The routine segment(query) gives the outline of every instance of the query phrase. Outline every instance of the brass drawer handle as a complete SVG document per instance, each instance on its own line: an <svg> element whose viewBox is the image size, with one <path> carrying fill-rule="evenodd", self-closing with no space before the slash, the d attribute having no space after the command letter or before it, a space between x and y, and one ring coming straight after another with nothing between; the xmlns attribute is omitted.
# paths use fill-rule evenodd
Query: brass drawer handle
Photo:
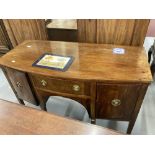
<svg viewBox="0 0 155 155"><path fill-rule="evenodd" d="M80 90L80 86L78 85L73 85L73 90L75 91L79 91Z"/></svg>
<svg viewBox="0 0 155 155"><path fill-rule="evenodd" d="M44 80L41 80L42 87L43 85L45 87L47 84L48 83Z"/></svg>
<svg viewBox="0 0 155 155"><path fill-rule="evenodd" d="M121 100L117 99L113 99L111 102L112 105L115 106L115 107L120 105L121 104Z"/></svg>
<svg viewBox="0 0 155 155"><path fill-rule="evenodd" d="M16 86L18 87L22 87L21 83L20 82L16 82Z"/></svg>

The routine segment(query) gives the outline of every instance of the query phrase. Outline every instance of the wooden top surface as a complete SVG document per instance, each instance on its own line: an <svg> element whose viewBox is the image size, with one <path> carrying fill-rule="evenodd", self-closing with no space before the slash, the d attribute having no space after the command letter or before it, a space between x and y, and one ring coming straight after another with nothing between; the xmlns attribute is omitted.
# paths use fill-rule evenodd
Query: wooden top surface
<svg viewBox="0 0 155 155"><path fill-rule="evenodd" d="M101 134L105 135L107 134L114 135L121 134L112 130L87 123L85 123L78 121L66 118L51 114L47 113L48 112L38 110L13 103L2 100L0 100L0 134L44 134L69 135L76 135L89 134L87 135L96 134Z"/></svg>
<svg viewBox="0 0 155 155"><path fill-rule="evenodd" d="M50 22L47 26L47 28L60 29L66 29L77 30L77 20L73 19L67 19L69 20L61 19L53 19L52 22Z"/></svg>
<svg viewBox="0 0 155 155"><path fill-rule="evenodd" d="M149 83L152 79L151 73L145 52L143 47L139 47L108 45L100 44L78 43L63 42L53 41L25 41L10 52L0 58L0 64L9 67L22 71L44 75L52 77L60 78L75 79L86 80L107 81L114 82L112 81L129 82L140 82ZM58 71L42 68L36 67L32 67L32 65L44 52L49 52L55 54L66 56L73 56L75 59L72 64L67 71L63 72L62 71ZM119 54L113 54L112 49L116 47L121 47L125 49L126 53L121 55ZM32 47L26 47L30 45Z"/></svg>

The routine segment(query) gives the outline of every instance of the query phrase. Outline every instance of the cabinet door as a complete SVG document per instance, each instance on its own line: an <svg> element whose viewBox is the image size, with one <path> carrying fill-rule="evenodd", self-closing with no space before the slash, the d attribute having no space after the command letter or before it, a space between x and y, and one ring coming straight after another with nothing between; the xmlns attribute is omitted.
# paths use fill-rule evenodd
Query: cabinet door
<svg viewBox="0 0 155 155"><path fill-rule="evenodd" d="M131 113L132 113L135 107L140 91L141 85L139 84L97 84L97 91L96 110L96 117L99 118L115 119L126 120L130 120Z"/></svg>
<svg viewBox="0 0 155 155"><path fill-rule="evenodd" d="M29 83L27 79L26 74L23 72L18 71L10 68L6 68L6 72L17 94L20 99L27 101L33 104L37 105L37 103L35 99L33 94L29 85Z"/></svg>

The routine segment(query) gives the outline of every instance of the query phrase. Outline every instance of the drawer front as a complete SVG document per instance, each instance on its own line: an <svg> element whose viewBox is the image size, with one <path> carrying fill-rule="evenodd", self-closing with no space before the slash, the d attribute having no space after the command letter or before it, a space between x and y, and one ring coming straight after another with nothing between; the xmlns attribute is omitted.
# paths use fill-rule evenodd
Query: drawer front
<svg viewBox="0 0 155 155"><path fill-rule="evenodd" d="M73 94L80 95L85 95L89 96L90 94L90 84L88 82L74 81L58 79L49 78L45 76L36 75L32 74L34 75L30 75L32 81L34 85L34 87L38 87L37 88L49 90L57 92Z"/></svg>
<svg viewBox="0 0 155 155"><path fill-rule="evenodd" d="M137 101L140 91L141 85L139 84L97 84L97 91L96 110L96 117L99 118L116 119L129 120L132 112L133 111Z"/></svg>
<svg viewBox="0 0 155 155"><path fill-rule="evenodd" d="M10 68L6 68L6 72L16 92L19 98L29 102L33 104L37 105L37 103L30 88L28 81L26 77L26 74L23 72L18 71Z"/></svg>

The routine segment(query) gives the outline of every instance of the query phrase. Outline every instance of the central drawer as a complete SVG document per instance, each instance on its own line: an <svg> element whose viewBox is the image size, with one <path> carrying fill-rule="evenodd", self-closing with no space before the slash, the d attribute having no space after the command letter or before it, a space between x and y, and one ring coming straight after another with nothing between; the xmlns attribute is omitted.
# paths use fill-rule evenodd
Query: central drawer
<svg viewBox="0 0 155 155"><path fill-rule="evenodd" d="M59 79L57 79L48 77L40 75L31 74L30 77L34 85L34 87L42 89L46 89L46 90L58 92L65 93L80 95L85 95L89 96L90 94L90 84L89 82L79 81L74 80L76 81L69 80Z"/></svg>

